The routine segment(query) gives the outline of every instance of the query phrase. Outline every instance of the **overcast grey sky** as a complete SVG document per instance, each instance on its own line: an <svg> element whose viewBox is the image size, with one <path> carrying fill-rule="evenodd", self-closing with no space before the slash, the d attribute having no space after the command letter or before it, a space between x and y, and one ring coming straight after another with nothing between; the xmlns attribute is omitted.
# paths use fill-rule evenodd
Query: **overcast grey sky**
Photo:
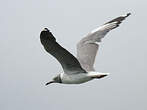
<svg viewBox="0 0 147 110"><path fill-rule="evenodd" d="M147 110L147 42L147 37L146 33L147 31L146 24L147 16L146 12L147 8L147 0L1 0L0 3L0 74L0 110ZM48 27L56 37L57 41L76 56L76 43L90 31L104 23L112 19L128 12L133 13L121 25L120 27L112 31L103 39L97 57L95 67L97 71L104 72L111 72L110 76L100 80L94 80L84 84L78 85L67 85L53 84L46 87L43 85L57 73L63 72L60 65L52 56L45 52L40 42L39 37L41 31L44 27Z"/></svg>

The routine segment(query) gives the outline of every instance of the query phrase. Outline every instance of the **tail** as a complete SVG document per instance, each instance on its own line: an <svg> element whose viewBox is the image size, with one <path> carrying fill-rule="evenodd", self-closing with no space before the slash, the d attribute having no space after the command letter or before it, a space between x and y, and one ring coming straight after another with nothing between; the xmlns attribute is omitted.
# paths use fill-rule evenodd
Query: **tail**
<svg viewBox="0 0 147 110"><path fill-rule="evenodd" d="M96 78L99 79L107 76L111 73L102 73L94 72L90 72L89 75L91 78Z"/></svg>
<svg viewBox="0 0 147 110"><path fill-rule="evenodd" d="M102 73L98 74L96 77L94 77L98 79L103 78L109 75L111 73Z"/></svg>

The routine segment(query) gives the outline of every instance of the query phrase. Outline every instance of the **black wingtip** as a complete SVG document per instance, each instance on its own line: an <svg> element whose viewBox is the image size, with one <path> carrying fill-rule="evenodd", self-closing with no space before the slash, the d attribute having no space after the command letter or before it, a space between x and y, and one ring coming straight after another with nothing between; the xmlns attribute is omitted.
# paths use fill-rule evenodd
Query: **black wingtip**
<svg viewBox="0 0 147 110"><path fill-rule="evenodd" d="M46 83L45 86L46 86L50 83Z"/></svg>
<svg viewBox="0 0 147 110"><path fill-rule="evenodd" d="M131 14L132 13L127 13L126 17L130 16Z"/></svg>
<svg viewBox="0 0 147 110"><path fill-rule="evenodd" d="M113 22L117 22L117 26L115 28L119 26L120 23L124 20L125 20L125 18L129 16L130 14L131 16L131 13L127 13L127 14L120 16L104 24L112 23Z"/></svg>
<svg viewBox="0 0 147 110"><path fill-rule="evenodd" d="M49 31L49 32L51 31L47 28L45 28L41 31Z"/></svg>

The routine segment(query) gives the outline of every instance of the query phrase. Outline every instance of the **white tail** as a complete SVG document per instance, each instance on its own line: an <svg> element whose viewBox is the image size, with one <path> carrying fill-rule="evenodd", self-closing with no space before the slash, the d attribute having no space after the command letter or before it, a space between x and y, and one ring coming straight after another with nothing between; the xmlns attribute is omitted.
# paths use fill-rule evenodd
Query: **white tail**
<svg viewBox="0 0 147 110"><path fill-rule="evenodd" d="M92 72L88 72L88 76L90 76L92 78L99 78L97 79L102 78L109 75L111 73L104 73L96 72L90 71Z"/></svg>

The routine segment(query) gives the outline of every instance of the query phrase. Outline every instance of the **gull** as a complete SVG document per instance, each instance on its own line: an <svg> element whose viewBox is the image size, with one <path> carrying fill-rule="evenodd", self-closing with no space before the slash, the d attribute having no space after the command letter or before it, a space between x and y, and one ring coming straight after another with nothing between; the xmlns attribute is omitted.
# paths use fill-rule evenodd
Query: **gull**
<svg viewBox="0 0 147 110"><path fill-rule="evenodd" d="M94 64L96 55L99 47L99 44L106 34L111 30L118 27L121 22L132 13L127 13L126 15L120 16L102 25L96 29L92 31L86 36L78 42L77 47L77 58L64 48L57 42L55 37L53 35L48 28L44 28L42 32L41 30L40 37L40 39L41 43L46 51L58 60L58 61L61 65L63 69L63 72L59 74L56 75L52 80L45 84L47 85L52 83L71 84L79 84L87 82L94 79L99 79L104 77L108 75L109 73L96 72L94 68Z"/></svg>

